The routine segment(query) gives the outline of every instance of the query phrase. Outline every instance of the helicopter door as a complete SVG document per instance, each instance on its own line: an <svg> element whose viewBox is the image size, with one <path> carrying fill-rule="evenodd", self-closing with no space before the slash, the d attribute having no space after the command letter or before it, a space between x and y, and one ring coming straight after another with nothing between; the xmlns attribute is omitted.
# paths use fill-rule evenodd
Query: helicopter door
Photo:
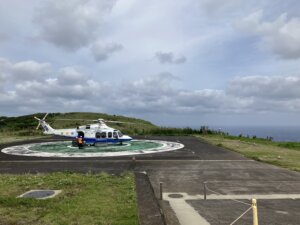
<svg viewBox="0 0 300 225"><path fill-rule="evenodd" d="M84 138L84 132L82 131L78 131L78 137L82 136L80 137Z"/></svg>

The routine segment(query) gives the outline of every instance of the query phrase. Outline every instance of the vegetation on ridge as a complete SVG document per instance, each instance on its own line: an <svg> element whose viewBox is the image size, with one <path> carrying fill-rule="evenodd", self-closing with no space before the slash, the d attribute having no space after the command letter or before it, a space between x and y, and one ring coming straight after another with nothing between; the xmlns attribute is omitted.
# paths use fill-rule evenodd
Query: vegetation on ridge
<svg viewBox="0 0 300 225"><path fill-rule="evenodd" d="M94 120L99 118L107 120L120 121L129 123L108 123L108 125L120 130L124 133L132 136L143 135L185 135L202 134L202 129L181 128L161 127L156 126L149 122L144 120L117 115L111 115L99 113L71 112L69 113L49 113L46 120L54 129L68 128L74 128L81 125L96 123L86 120ZM37 130L35 129L38 123L33 117L43 118L46 113L37 113L37 114L14 117L0 117L0 143L43 137L42 129ZM64 121L59 119L69 119Z"/></svg>

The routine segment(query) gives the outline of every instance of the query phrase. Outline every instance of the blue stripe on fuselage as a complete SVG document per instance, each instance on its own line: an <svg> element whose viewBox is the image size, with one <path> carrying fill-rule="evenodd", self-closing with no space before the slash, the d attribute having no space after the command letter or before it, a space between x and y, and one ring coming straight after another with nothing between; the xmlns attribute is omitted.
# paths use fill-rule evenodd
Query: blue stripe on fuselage
<svg viewBox="0 0 300 225"><path fill-rule="evenodd" d="M88 138L84 138L85 143L89 144L102 143L117 143L129 141L133 140L131 139L104 139Z"/></svg>

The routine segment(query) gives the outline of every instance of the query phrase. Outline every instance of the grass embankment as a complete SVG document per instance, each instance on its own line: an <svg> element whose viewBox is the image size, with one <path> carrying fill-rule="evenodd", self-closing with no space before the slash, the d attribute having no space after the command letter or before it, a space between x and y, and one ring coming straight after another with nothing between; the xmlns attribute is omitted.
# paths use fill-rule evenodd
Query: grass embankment
<svg viewBox="0 0 300 225"><path fill-rule="evenodd" d="M197 134L201 133L200 129L182 128L160 127L156 126L149 122L144 120L133 118L116 115L112 115L97 113L92 113L73 112L69 113L50 113L46 119L46 120L54 129L71 128L75 128L78 126L87 124L96 123L88 120L94 120L100 118L107 120L120 121L129 123L106 123L110 126L121 131L125 134L132 135L180 135L178 136ZM35 129L38 123L33 117L43 118L45 114L43 113L39 113L37 114L15 117L0 117L0 144L4 143L45 137L42 132L42 129L37 130ZM60 120L62 119L68 119L66 120Z"/></svg>
<svg viewBox="0 0 300 225"><path fill-rule="evenodd" d="M236 137L216 134L209 135L205 135L197 136L203 139L214 145L238 152L247 157L260 161L287 168L291 170L300 171L300 143L294 142L274 142L263 139L258 138L254 139L240 137Z"/></svg>
<svg viewBox="0 0 300 225"><path fill-rule="evenodd" d="M19 224L45 225L70 224L91 225L95 224L108 225L133 225L138 224L137 208L134 179L133 175L128 173L118 176L111 176L103 173L95 175L89 174L63 173L54 173L45 175L0 175L0 224L12 225ZM59 189L63 192L51 199L40 200L25 198L17 198L15 197L31 189Z"/></svg>
<svg viewBox="0 0 300 225"><path fill-rule="evenodd" d="M75 128L78 126L87 124L96 123L88 120L94 120L100 118L107 120L120 121L129 123L107 123L111 126L122 131L123 133L131 135L137 135L149 133L149 129L150 130L157 128L157 127L149 122L144 120L127 117L116 115L111 115L99 113L70 112L72 113L51 113L47 116L46 120L52 127L56 129L69 128ZM35 129L39 122L32 117L36 116L39 118L43 118L45 115L45 113L40 113L36 114L28 115L16 117L0 117L0 144L9 142L40 138L41 137L45 137L42 132L42 129L37 130ZM59 119L69 119L67 120L61 120Z"/></svg>

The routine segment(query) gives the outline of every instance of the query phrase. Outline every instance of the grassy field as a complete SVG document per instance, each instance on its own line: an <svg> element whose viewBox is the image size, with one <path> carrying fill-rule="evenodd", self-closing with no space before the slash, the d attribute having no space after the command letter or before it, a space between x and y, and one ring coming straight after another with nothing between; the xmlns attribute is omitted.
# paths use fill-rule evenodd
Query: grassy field
<svg viewBox="0 0 300 225"><path fill-rule="evenodd" d="M254 139L239 137L227 136L214 134L212 135L202 135L198 137L207 141L212 144L232 150L240 153L249 158L279 166L290 169L291 170L300 171L300 143L286 142L274 142L263 139Z"/></svg>
<svg viewBox="0 0 300 225"><path fill-rule="evenodd" d="M0 175L0 224L13 225L23 224L40 225L67 225L71 224L82 225L133 225L138 224L137 208L134 178L132 174L127 173L120 176L113 176L102 173L93 175L89 174L63 173L53 173L45 175ZM15 197L31 189L58 189L63 191L59 195L51 199L40 200L25 198L17 198Z"/></svg>

